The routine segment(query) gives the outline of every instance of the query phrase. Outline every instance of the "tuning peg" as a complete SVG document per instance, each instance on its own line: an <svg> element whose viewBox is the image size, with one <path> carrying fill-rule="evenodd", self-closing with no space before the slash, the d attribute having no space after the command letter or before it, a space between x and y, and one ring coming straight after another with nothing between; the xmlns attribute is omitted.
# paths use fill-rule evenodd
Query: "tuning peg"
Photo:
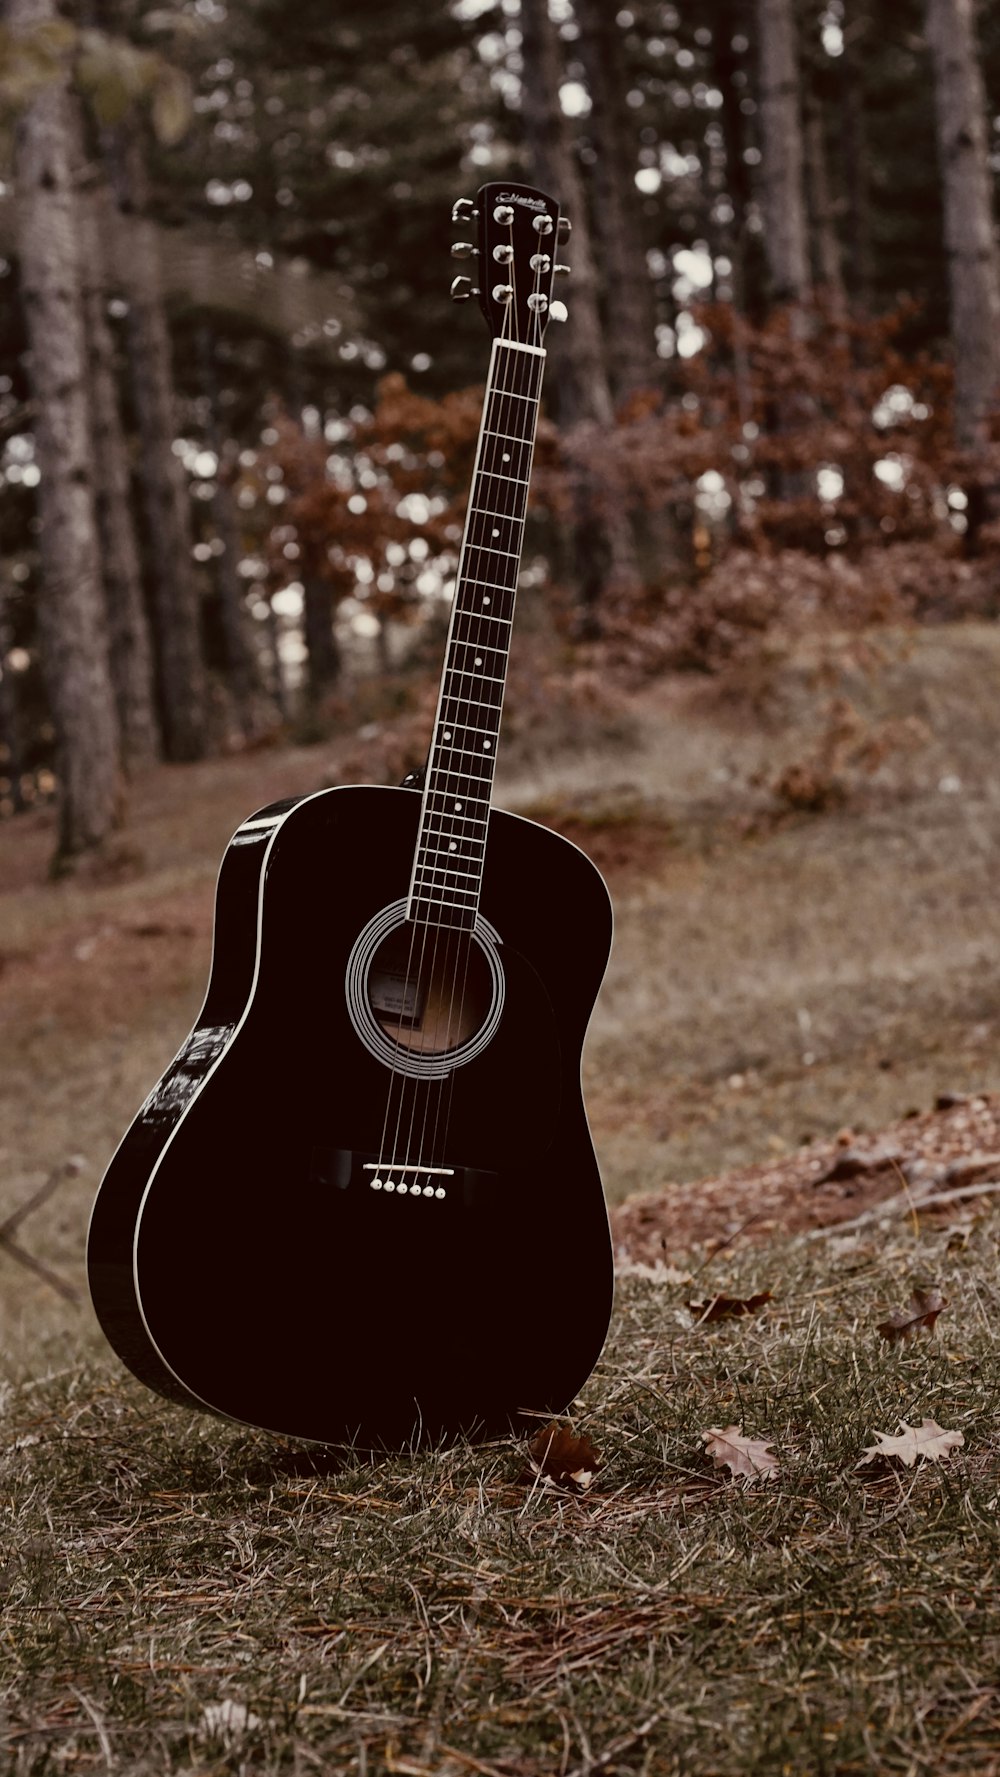
<svg viewBox="0 0 1000 1777"><path fill-rule="evenodd" d="M566 276L570 274L571 268L568 264L562 263L556 263L553 268L553 272L555 276Z"/></svg>
<svg viewBox="0 0 1000 1777"><path fill-rule="evenodd" d="M568 310L565 304L560 300L555 300L550 304L548 312L549 319L559 322L565 322L568 318Z"/></svg>
<svg viewBox="0 0 1000 1777"><path fill-rule="evenodd" d="M455 241L451 247L451 256L458 259L467 259L476 255L477 249L472 242L465 241Z"/></svg>
<svg viewBox="0 0 1000 1777"><path fill-rule="evenodd" d="M457 276L452 281L450 288L451 299L456 302L468 300L474 294L479 294L474 289L470 278L463 276Z"/></svg>
<svg viewBox="0 0 1000 1777"><path fill-rule="evenodd" d="M557 226L557 238L561 240L568 239L572 231L572 225L568 217L560 216Z"/></svg>
<svg viewBox="0 0 1000 1777"><path fill-rule="evenodd" d="M466 224L476 217L478 213L470 199L460 198L454 204L452 210L452 222L458 224Z"/></svg>

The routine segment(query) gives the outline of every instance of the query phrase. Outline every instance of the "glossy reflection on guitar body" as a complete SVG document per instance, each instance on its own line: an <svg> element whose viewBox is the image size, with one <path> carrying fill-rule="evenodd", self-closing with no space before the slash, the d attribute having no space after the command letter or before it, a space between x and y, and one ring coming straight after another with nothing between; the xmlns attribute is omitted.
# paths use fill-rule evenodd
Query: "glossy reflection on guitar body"
<svg viewBox="0 0 1000 1777"><path fill-rule="evenodd" d="M439 697L422 789L337 788L263 810L236 831L219 873L212 975L199 1023L120 1144L95 1203L87 1252L93 1300L110 1342L139 1378L171 1399L270 1430L320 1442L380 1447L529 1428L570 1403L598 1360L614 1291L608 1222L580 1090L583 1038L609 953L612 911L601 875L577 848L544 828L490 806L541 384L555 245L568 231L555 201L533 188L506 183L456 207L456 221L478 225L478 296L494 338Z"/></svg>

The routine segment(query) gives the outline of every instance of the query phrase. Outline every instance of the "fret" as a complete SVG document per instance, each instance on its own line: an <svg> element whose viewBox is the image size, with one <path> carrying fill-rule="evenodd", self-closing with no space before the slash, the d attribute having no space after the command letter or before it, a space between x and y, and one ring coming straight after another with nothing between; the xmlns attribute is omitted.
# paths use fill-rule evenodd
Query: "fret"
<svg viewBox="0 0 1000 1777"><path fill-rule="evenodd" d="M445 692L443 701L459 702L468 706L499 710L500 703L491 703L478 699L470 698L462 694L452 694ZM495 730L485 730L485 732L498 732Z"/></svg>
<svg viewBox="0 0 1000 1777"><path fill-rule="evenodd" d="M505 684L505 678L480 673L474 668L469 669L447 668L448 672L463 677L473 677L477 685L486 683ZM445 695L464 696L464 693L445 694Z"/></svg>
<svg viewBox="0 0 1000 1777"><path fill-rule="evenodd" d="M529 448L532 442L531 438L523 438L511 435L488 428L484 428L484 436L494 437L506 442L515 444L522 448Z"/></svg>
<svg viewBox="0 0 1000 1777"><path fill-rule="evenodd" d="M499 518L507 522L524 525L525 519L514 514L498 514L489 509L477 507L473 505L469 509L469 513L494 519Z"/></svg>
<svg viewBox="0 0 1000 1777"><path fill-rule="evenodd" d="M471 642L459 641L453 642L452 647L464 647L474 651L474 667L453 668L448 666L447 670L460 672L466 676L479 671L475 664L475 659L478 654L488 652L502 654L506 660L507 651L501 647L483 643L478 644Z"/></svg>
<svg viewBox="0 0 1000 1777"><path fill-rule="evenodd" d="M495 592L513 591L513 588L501 587L492 582L473 579L467 579L463 578L462 586L469 586L486 587ZM483 620L501 622L510 627L513 619L500 618L491 612ZM477 610L465 610L460 614L472 617L480 617L481 613Z"/></svg>
<svg viewBox="0 0 1000 1777"><path fill-rule="evenodd" d="M492 479L501 480L507 483L525 486L529 485L528 480L524 478L503 474L497 471L480 469L477 479Z"/></svg>
<svg viewBox="0 0 1000 1777"><path fill-rule="evenodd" d="M481 749L470 749L454 745L449 742L439 750L451 756L475 757L488 764L492 764L493 754Z"/></svg>
<svg viewBox="0 0 1000 1777"><path fill-rule="evenodd" d="M443 926L448 929L461 930L472 930L475 922L475 908L468 907L426 894L413 897L409 919L414 923ZM463 914L471 917L469 925L462 922L441 920L437 916L441 908ZM424 903L430 911L422 915L414 910L419 902Z"/></svg>
<svg viewBox="0 0 1000 1777"><path fill-rule="evenodd" d="M482 775L456 771L433 763L429 769L429 774L433 773L439 776L459 778L463 782L473 784L482 784L491 780L491 772ZM492 759L483 758L483 762L492 765Z"/></svg>
<svg viewBox="0 0 1000 1777"><path fill-rule="evenodd" d="M452 806L447 810L431 810L432 814L442 817L446 813L450 815L460 813L463 820L467 819L475 821L477 824L488 825L488 819L466 815L466 802L462 804L462 810L457 810L453 807L456 800L452 792L431 789L428 795L439 797L448 801ZM479 803L484 807L488 808L489 804L488 798L476 797L467 797L467 802Z"/></svg>
<svg viewBox="0 0 1000 1777"><path fill-rule="evenodd" d="M488 735L495 739L498 729L489 727L481 728L473 724L457 722L451 725L455 729L460 729L465 733L480 733ZM440 736L450 743L451 736L450 733Z"/></svg>
<svg viewBox="0 0 1000 1777"><path fill-rule="evenodd" d="M476 542L468 546L478 550L482 553L498 555L520 562L521 551L509 551L496 548L491 544L487 544Z"/></svg>
<svg viewBox="0 0 1000 1777"><path fill-rule="evenodd" d="M471 871L456 871L418 861L417 866L417 875L424 874L453 876L467 880L474 880L478 882L480 873L478 868ZM474 896L478 891L474 889L463 889L456 883L448 891L453 893L468 894ZM435 886L432 884L425 884L422 886Z"/></svg>
<svg viewBox="0 0 1000 1777"><path fill-rule="evenodd" d="M445 840L450 848L452 844L457 848L453 854L450 850L429 846L427 837L422 841L423 849L436 851L437 855L473 856L472 847L484 847L486 840L485 833L464 834L457 831L456 827L443 827L431 826L428 821L425 825L425 836L435 839ZM475 825L484 827L488 824L484 821L477 821ZM462 851L463 847L471 849Z"/></svg>

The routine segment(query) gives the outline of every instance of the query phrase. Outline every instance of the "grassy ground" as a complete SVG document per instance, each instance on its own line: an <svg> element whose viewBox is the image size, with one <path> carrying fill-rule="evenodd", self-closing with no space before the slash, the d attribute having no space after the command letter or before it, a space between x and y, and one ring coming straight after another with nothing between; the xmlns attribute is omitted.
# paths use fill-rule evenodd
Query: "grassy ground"
<svg viewBox="0 0 1000 1777"><path fill-rule="evenodd" d="M575 1418L604 1455L590 1492L577 1498L530 1483L522 1450L504 1444L368 1463L345 1452L324 1459L169 1409L105 1372L75 1369L9 1395L4 1415L3 1732L11 1772L403 1772L442 1777L584 1773L983 1773L1000 1771L997 1284L999 1222L984 1217L971 1232L906 1234L891 1244L841 1236L760 1250L686 1284L623 1281L611 1344ZM947 1465L858 1464L876 1434L929 1417L966 1440ZM701 1431L734 1423L772 1444L782 1470L771 1482L733 1481L702 1454ZM905 1299L913 1276L936 1282L950 1301L933 1334L887 1348L873 1324ZM682 1304L725 1283L737 1289L771 1288L775 1298L757 1317L698 1327Z"/></svg>
<svg viewBox="0 0 1000 1777"><path fill-rule="evenodd" d="M398 1772L542 1777L550 1773L1000 1772L996 1526L1000 1481L996 1335L998 1222L966 1211L948 1228L842 1235L690 1255L692 1284L623 1279L612 1342L575 1418L605 1455L592 1491L576 1498L525 1483L524 1452L507 1444L369 1465L346 1454L330 1463L159 1405L110 1364L88 1309L0 1250L0 1374L9 1378L0 1446L0 1744L16 1777L29 1773ZM852 782L846 802L817 816L786 808L769 787L782 769L814 754L826 693L807 659L780 661L764 684L664 682L636 697L630 738L586 755L509 758L499 800L559 823L606 867L616 901L617 945L587 1050L587 1094L610 1199L691 1181L793 1151L802 1138L879 1127L949 1090L997 1086L1000 914L994 861L1000 841L1000 631L973 625L880 640L881 670L840 676L865 723L920 719L924 740ZM98 1177L127 1121L184 1036L204 992L216 863L230 831L253 806L339 777L336 750L310 748L158 771L134 785L129 860L103 883L46 883L52 820L43 813L5 827L0 855L0 1221L76 1156L49 1200L16 1231L25 1248L79 1291L85 1219ZM926 1416L966 1437L948 1465L856 1466L876 1433ZM749 1487L711 1469L699 1433L732 1423L774 1444L779 1479ZM872 1329L916 1279L939 1284L950 1303L934 1334L890 1351ZM695 1328L683 1302L721 1290L773 1290L774 1301L755 1318ZM776 1164L766 1223L781 1230L780 1165Z"/></svg>

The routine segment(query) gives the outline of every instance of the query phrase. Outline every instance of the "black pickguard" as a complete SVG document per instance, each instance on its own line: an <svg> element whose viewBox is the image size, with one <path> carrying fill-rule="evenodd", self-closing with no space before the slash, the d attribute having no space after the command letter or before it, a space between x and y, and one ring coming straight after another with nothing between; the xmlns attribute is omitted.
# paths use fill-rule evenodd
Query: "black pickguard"
<svg viewBox="0 0 1000 1777"><path fill-rule="evenodd" d="M566 1406L588 1375L602 1347L611 1307L611 1252L604 1202L581 1099L579 1069L583 1038L610 945L610 904L601 877L579 851L545 829L495 810L491 818L481 911L499 935L505 994L499 1026L483 1052L443 1082L411 1091L413 1123L437 1132L433 1157L449 1175L444 1198L373 1191L359 1169L382 1141L389 1075L358 1039L348 1017L344 980L349 952L367 920L406 892L419 812L419 799L400 789L331 790L248 823L233 840L220 876L212 982L198 1027L134 1123L106 1175L92 1221L89 1260L94 1303L110 1341L137 1376L170 1397L291 1436L374 1446L500 1432Z"/></svg>

